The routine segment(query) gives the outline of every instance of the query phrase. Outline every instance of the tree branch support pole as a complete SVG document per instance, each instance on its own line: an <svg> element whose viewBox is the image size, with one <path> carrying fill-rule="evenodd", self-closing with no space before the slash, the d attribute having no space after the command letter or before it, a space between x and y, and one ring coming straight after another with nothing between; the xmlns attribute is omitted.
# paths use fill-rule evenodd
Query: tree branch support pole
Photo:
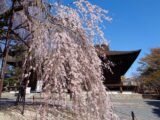
<svg viewBox="0 0 160 120"><path fill-rule="evenodd" d="M4 51L4 56L3 54L4 58L2 59L1 74L0 78L1 76L0 81L0 99L1 97L1 96L3 88L3 82L5 78L6 69L7 65L7 62L9 50L9 46L11 41L10 34L12 28L12 24L13 16L14 8L15 0L13 0L11 13L9 19L9 23L8 30L6 34L6 41Z"/></svg>
<svg viewBox="0 0 160 120"><path fill-rule="evenodd" d="M135 115L133 111L131 111L131 114L132 120L135 120Z"/></svg>

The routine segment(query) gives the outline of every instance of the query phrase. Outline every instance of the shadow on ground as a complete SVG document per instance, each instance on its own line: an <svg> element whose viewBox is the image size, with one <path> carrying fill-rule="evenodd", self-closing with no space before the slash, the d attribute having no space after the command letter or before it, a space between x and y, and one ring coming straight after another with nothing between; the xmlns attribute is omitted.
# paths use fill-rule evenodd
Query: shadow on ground
<svg viewBox="0 0 160 120"><path fill-rule="evenodd" d="M154 101L146 101L147 104L152 106L152 112L158 116L159 118L160 116L160 101L156 101L152 100Z"/></svg>
<svg viewBox="0 0 160 120"><path fill-rule="evenodd" d="M15 103L15 101L13 99L5 98L0 98L0 110L7 109L5 108L12 107Z"/></svg>

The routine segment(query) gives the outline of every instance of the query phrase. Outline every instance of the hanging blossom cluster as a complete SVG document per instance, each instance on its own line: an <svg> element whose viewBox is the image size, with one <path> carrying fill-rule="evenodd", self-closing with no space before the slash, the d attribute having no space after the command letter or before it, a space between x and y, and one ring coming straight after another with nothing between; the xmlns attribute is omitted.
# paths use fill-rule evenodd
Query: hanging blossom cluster
<svg viewBox="0 0 160 120"><path fill-rule="evenodd" d="M23 29L23 34L27 34L31 33L31 36L27 40L30 46L28 55L25 61L31 61L34 60L35 64L29 67L28 69L33 68L36 70L38 79L43 81L43 92L44 104L41 105L37 113L37 119L48 120L114 120L118 120L118 117L114 114L110 100L102 81L103 77L101 67L101 61L97 55L94 45L95 36L99 36L99 44L104 40L103 33L98 26L103 18L110 20L110 18L104 15L108 12L103 10L97 6L91 4L85 0L79 0L73 3L74 7L72 8L68 6L60 5L56 3L55 4L43 3L42 1L32 0L26 0L21 3L25 6L25 9L15 16L21 16L21 21L28 21L29 28ZM26 62L24 62L24 66L28 66ZM31 73L27 73L28 76ZM24 75L26 76L26 72Z"/></svg>
<svg viewBox="0 0 160 120"><path fill-rule="evenodd" d="M105 15L108 14L108 11L103 9L96 5L92 5L91 3L86 0L79 0L73 3L76 5L77 9L76 9L80 16L81 16L83 25L83 29L85 30L87 35L88 35L90 40L92 40L92 38L95 44L99 44L106 43L106 38L105 40L104 34L101 28L102 27L104 26L100 26L103 21L105 20L109 22L113 19L108 16Z"/></svg>
<svg viewBox="0 0 160 120"><path fill-rule="evenodd" d="M108 14L108 11L103 9L96 5L92 5L91 3L86 0L78 0L66 6L64 5L60 5L56 2L53 4L50 5L54 7L51 10L53 14L55 14L56 17L61 19L62 17L64 20L63 22L65 23L66 20L64 19L68 18L68 20L72 23L73 27L74 25L73 30L75 26L77 28L81 28L86 31L85 32L85 33L90 41L96 43L94 44L99 44L106 43L106 39L102 30L102 27L104 27L104 26L100 26L103 21L105 20L109 22L113 19L108 16L105 15ZM75 6L73 7L75 8L71 8L69 5Z"/></svg>

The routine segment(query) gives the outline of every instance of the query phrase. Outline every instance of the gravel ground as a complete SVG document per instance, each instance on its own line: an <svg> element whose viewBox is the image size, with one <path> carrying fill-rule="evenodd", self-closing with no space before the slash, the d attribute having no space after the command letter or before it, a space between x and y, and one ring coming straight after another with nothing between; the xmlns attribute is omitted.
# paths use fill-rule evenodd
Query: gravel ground
<svg viewBox="0 0 160 120"><path fill-rule="evenodd" d="M136 117L136 120L160 120L160 100L147 99L137 98L132 97L128 99L123 98L125 99L112 99L114 106L114 111L119 115L122 120L132 120L131 117L131 112L133 111Z"/></svg>
<svg viewBox="0 0 160 120"><path fill-rule="evenodd" d="M121 119L122 120L132 120L131 117L131 112L133 111L136 117L136 119L134 120L160 120L160 100L142 99L141 97L137 97L137 95L121 95L117 97L115 94L115 96L111 95L111 99L113 102L114 107L114 111L118 114ZM16 97L15 98L14 94L4 93L0 101L0 120L33 120L33 119L35 115L35 110L38 108L35 106L31 106L32 102L32 99L27 99L28 104L25 111L25 114L23 115L20 114L20 109L22 109L18 106L14 106L14 104ZM32 98L32 94L31 96L30 94L28 98Z"/></svg>

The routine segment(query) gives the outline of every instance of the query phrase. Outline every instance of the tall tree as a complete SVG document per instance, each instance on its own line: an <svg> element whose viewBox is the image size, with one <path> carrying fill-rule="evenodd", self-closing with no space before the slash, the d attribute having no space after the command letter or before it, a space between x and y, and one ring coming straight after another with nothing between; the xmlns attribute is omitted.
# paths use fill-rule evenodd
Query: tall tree
<svg viewBox="0 0 160 120"><path fill-rule="evenodd" d="M142 79L145 86L150 86L156 89L160 90L160 48L152 48L149 54L147 54L144 58L143 57L139 63L141 64L141 65L138 70L139 70L141 79Z"/></svg>
<svg viewBox="0 0 160 120"><path fill-rule="evenodd" d="M104 34L100 27L100 23L104 20L110 21L111 19L107 15L108 11L104 10L97 6L92 4L86 0L76 0L70 5L66 5L60 4L59 0L55 0L54 4L51 4L45 0L12 0L15 2L15 6L12 7L12 14L14 18L12 22L13 23L10 29L14 28L12 32L11 30L7 33L15 33L14 35L19 38L24 38L20 41L26 42L24 41L26 40L29 46L28 55L26 55L22 68L24 71L23 77L24 79L30 76L30 69L35 69L39 75L39 79L43 81L44 86L42 91L44 100L44 104L41 105L37 115L38 119L66 119L64 120L73 119L79 120L83 119L86 120L90 119L95 120L117 120L118 118L114 113L112 107L110 103L110 99L103 84L102 79L103 79L101 67L101 61L98 56L94 47L94 43L101 43L105 41ZM19 30L15 30L21 24L25 23L26 20L27 26L23 26L23 28ZM28 63L33 60L36 61L34 65ZM25 39L28 34L31 34L29 38ZM5 15L11 12L9 11Z"/></svg>

